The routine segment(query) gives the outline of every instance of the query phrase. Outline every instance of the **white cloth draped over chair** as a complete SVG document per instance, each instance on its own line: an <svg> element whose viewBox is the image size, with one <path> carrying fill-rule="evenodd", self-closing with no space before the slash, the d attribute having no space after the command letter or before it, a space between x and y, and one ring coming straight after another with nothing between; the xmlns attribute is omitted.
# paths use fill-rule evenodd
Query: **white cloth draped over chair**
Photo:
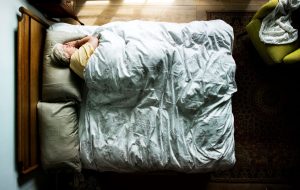
<svg viewBox="0 0 300 190"><path fill-rule="evenodd" d="M298 30L294 28L293 29L291 17L293 11L294 11L300 7L300 0L279 0L277 5L273 11L263 19L261 27L259 32L259 36L261 41L267 44L286 44L291 43L297 40L298 36Z"/></svg>

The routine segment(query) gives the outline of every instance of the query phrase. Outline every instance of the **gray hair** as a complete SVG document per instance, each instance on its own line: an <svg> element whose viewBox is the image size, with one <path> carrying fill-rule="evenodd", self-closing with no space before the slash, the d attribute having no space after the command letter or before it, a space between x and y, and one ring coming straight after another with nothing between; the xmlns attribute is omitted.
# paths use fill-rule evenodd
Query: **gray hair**
<svg viewBox="0 0 300 190"><path fill-rule="evenodd" d="M54 63L60 66L69 66L69 61L70 57L68 55L64 50L63 48L63 44L59 43L56 43L53 47L51 52L50 57Z"/></svg>

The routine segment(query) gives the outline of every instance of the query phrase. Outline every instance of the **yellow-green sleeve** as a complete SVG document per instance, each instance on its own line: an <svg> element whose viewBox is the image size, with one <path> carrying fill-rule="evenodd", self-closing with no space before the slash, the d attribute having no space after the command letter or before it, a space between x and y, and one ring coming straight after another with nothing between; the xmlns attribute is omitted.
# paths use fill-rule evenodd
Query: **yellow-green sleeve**
<svg viewBox="0 0 300 190"><path fill-rule="evenodd" d="M72 54L70 61L70 67L72 71L73 71L79 76L83 79L83 73L86 66L91 55L93 54L94 50L93 46L89 43L85 43L87 44L82 45L79 49Z"/></svg>

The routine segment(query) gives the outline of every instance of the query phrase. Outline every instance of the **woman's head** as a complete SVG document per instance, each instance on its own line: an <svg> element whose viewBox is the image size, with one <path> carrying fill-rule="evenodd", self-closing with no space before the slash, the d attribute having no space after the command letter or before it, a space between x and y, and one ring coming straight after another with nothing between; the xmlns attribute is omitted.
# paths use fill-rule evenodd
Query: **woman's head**
<svg viewBox="0 0 300 190"><path fill-rule="evenodd" d="M72 55L76 50L76 48L70 45L66 44L56 43L58 44L55 44L52 50L52 52L50 56L53 61L57 64L63 66L68 66L70 62L70 59Z"/></svg>

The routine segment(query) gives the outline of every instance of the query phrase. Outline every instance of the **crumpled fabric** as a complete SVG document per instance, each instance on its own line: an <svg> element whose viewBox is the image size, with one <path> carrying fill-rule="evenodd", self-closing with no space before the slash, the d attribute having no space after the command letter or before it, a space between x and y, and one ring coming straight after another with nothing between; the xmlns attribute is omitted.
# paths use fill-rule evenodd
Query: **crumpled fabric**
<svg viewBox="0 0 300 190"><path fill-rule="evenodd" d="M298 30L294 28L291 24L292 23L291 16L292 12L299 8L300 6L300 0L279 0L277 5L274 10L270 13L263 19L261 27L259 31L259 36L261 41L267 44L286 44L291 43L297 40L298 36Z"/></svg>
<svg viewBox="0 0 300 190"><path fill-rule="evenodd" d="M158 171L205 172L226 169L232 167L235 162L234 141L234 121L231 104L231 96L236 92L235 73L236 66L232 54L233 31L231 26L220 20L212 21L196 21L184 24L142 21L115 22L98 28L96 32L100 33L100 44L90 58L84 74L86 85L85 97L83 102L79 124L81 160L84 168L100 171L131 172L142 171Z"/></svg>

